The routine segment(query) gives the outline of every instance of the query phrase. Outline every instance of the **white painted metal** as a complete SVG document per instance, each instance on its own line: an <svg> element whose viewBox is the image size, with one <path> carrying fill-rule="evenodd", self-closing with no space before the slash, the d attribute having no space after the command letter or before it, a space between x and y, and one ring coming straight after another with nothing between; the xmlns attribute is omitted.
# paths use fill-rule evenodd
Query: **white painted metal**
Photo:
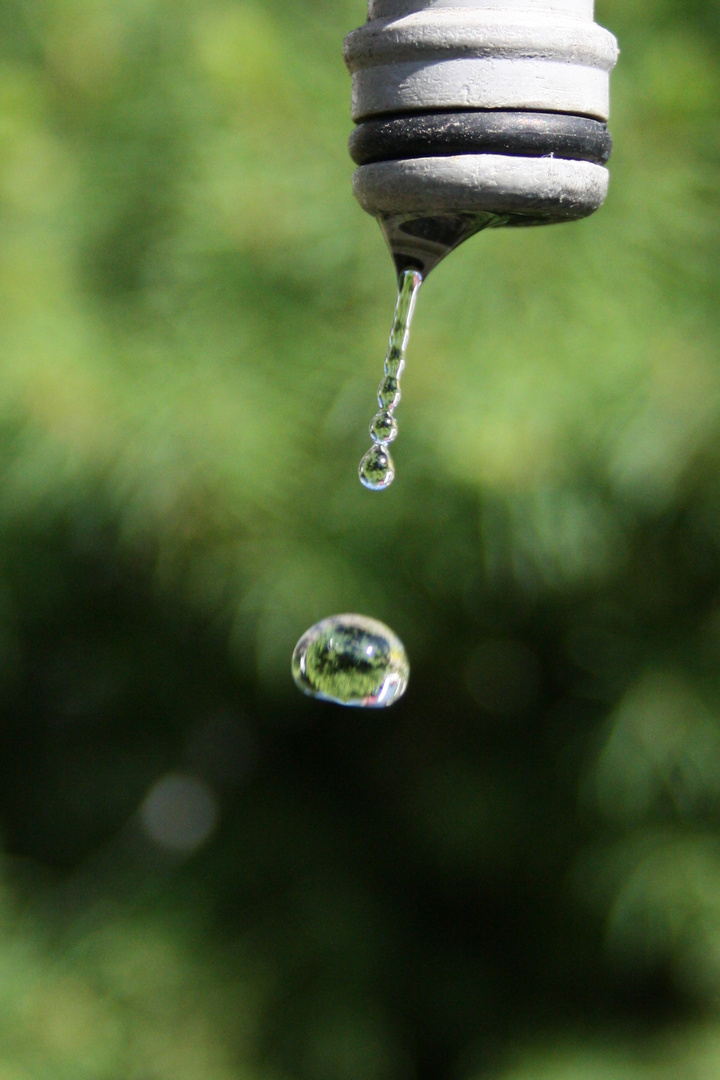
<svg viewBox="0 0 720 1080"><path fill-rule="evenodd" d="M468 60L464 58L455 60L384 65L358 72L353 81L352 114L355 121L382 114L455 109L511 109L566 113L607 120L609 113L609 90L607 74L601 70L559 62L497 59Z"/></svg>
<svg viewBox="0 0 720 1080"><path fill-rule="evenodd" d="M593 21L594 0L369 0L368 19L389 18L397 18L410 13L428 9L461 8L471 8L481 10L497 10L507 13L518 10L540 12L557 15L568 15Z"/></svg>
<svg viewBox="0 0 720 1080"><path fill-rule="evenodd" d="M345 44L345 60L351 72L370 66L421 57L425 59L452 57L526 57L557 59L579 64L594 64L609 72L617 60L617 44L612 34L592 22L566 16L550 17L527 11L512 12L454 7L438 11L426 10L394 19L376 19L348 35Z"/></svg>
<svg viewBox="0 0 720 1080"><path fill-rule="evenodd" d="M592 163L551 158L526 158L484 154L426 158L368 164L357 169L353 178L353 191L362 208L375 215L379 213L438 214L445 212L488 212L500 214L550 214L554 220L586 216L602 204L607 194L608 174L606 169Z"/></svg>

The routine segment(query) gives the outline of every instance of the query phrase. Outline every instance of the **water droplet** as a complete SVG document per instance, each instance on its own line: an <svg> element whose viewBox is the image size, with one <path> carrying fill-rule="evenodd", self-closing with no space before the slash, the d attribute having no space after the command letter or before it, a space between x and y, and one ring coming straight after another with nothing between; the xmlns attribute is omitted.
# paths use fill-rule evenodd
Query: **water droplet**
<svg viewBox="0 0 720 1080"><path fill-rule="evenodd" d="M398 345L391 344L385 362L384 368L386 377L392 377L399 379L405 365L405 358Z"/></svg>
<svg viewBox="0 0 720 1080"><path fill-rule="evenodd" d="M383 490L391 484L395 475L393 463L386 446L396 438L398 431L393 413L401 399L399 378L404 368L410 329L418 292L423 279L419 271L408 268L400 274L398 282L398 295L394 320L384 367L384 377L378 388L378 400L381 410L371 422L370 433L376 445L367 452L360 464L359 474L362 484L371 490Z"/></svg>
<svg viewBox="0 0 720 1080"><path fill-rule="evenodd" d="M365 455L361 461L359 468L359 474L361 482L367 489L375 491L385 489L393 482L395 474L392 459L385 444L377 443Z"/></svg>
<svg viewBox="0 0 720 1080"><path fill-rule="evenodd" d="M401 400L401 396L398 379L391 377L385 377L381 383L378 390L378 403L383 410L394 410Z"/></svg>
<svg viewBox="0 0 720 1080"><path fill-rule="evenodd" d="M390 628L377 620L356 614L345 614L328 617L310 628L301 638L295 648L292 659L292 673L297 686L308 695L338 704L359 707L386 707L398 700L406 690L410 672L409 662L403 644Z"/></svg>
<svg viewBox="0 0 720 1080"><path fill-rule="evenodd" d="M396 438L398 430L396 421L390 411L384 410L376 415L370 425L370 433L374 441L378 443L387 443L391 442Z"/></svg>

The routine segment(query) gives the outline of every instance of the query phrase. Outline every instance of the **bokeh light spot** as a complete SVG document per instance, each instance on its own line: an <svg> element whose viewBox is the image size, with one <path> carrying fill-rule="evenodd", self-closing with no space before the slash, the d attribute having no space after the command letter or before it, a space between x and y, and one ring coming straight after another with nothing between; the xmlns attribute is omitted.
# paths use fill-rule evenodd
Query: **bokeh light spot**
<svg viewBox="0 0 720 1080"><path fill-rule="evenodd" d="M207 842L216 827L219 815L216 797L211 788L203 781L191 776L170 774L162 777L150 789L141 806L140 814L142 825L149 838L160 846L176 853L191 854Z"/></svg>

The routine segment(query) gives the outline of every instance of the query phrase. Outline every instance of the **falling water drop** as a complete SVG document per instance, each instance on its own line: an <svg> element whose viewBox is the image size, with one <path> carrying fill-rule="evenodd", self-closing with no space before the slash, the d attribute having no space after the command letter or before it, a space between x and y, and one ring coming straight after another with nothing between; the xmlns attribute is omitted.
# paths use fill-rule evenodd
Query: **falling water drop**
<svg viewBox="0 0 720 1080"><path fill-rule="evenodd" d="M370 490L376 491L385 489L393 482L395 474L393 462L386 444L376 444L366 453L360 463L359 470L360 479L364 486Z"/></svg>
<svg viewBox="0 0 720 1080"><path fill-rule="evenodd" d="M393 631L380 621L357 614L329 616L310 628L301 638L295 648L292 659L292 673L297 686L308 695L341 705L370 708L386 707L398 700L406 690L410 672L409 662L403 644Z"/></svg>

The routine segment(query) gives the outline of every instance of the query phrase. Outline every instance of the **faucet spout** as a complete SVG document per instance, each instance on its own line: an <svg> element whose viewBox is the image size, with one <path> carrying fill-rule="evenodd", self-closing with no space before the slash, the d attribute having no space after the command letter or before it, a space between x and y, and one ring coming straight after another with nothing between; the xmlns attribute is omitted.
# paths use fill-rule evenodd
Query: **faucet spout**
<svg viewBox="0 0 720 1080"><path fill-rule="evenodd" d="M358 166L353 178L354 193L363 208L378 218L400 271L413 266L426 274L449 252L480 229L502 225L535 225L579 219L593 213L604 202L608 185L607 163L612 145L607 129L610 73L619 54L614 36L594 23L592 0L472 0L369 0L367 24L346 37L345 59L352 76L352 115L357 125L350 139L350 151Z"/></svg>

